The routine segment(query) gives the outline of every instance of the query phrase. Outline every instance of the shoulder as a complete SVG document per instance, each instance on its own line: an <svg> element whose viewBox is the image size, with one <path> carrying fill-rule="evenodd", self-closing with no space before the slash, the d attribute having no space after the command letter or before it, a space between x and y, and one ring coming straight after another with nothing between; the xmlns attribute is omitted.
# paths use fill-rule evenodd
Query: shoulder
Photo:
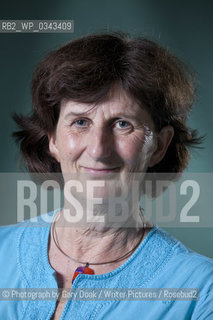
<svg viewBox="0 0 213 320"><path fill-rule="evenodd" d="M156 239L158 242L161 238L161 246L164 242L165 247L170 247L169 259L168 260L164 270L166 273L171 275L173 279L181 281L192 285L196 285L201 288L206 283L211 279L213 284L213 259L200 254L188 248L182 243L161 228L157 228L155 234Z"/></svg>
<svg viewBox="0 0 213 320"><path fill-rule="evenodd" d="M20 235L23 230L25 223L20 223L22 224L18 224L6 226L0 226L0 246L1 250L0 259L0 261L2 257L7 257L10 253L16 251L17 247L17 242Z"/></svg>
<svg viewBox="0 0 213 320"><path fill-rule="evenodd" d="M163 256L163 252L167 250L166 258L161 261L162 262L155 275L154 281L155 287L168 288L175 288L180 289L185 288L190 290L194 289L198 289L199 298L193 306L193 313L192 320L201 319L213 319L213 259L200 254L188 248L178 240L162 229L157 227L152 236L155 250L155 255L160 252L161 256Z"/></svg>
<svg viewBox="0 0 213 320"><path fill-rule="evenodd" d="M18 255L19 239L21 234L23 230L23 223L21 228L20 224L15 224L17 225L1 226L0 229L0 267L1 265L0 272L0 287L4 287L6 288L12 286L14 286L14 278L20 276L20 270L18 266Z"/></svg>
<svg viewBox="0 0 213 320"><path fill-rule="evenodd" d="M15 270L20 263L20 259L26 259L30 256L29 251L32 249L33 252L35 252L35 248L39 249L42 245L42 237L48 232L54 213L55 212L51 212L41 216L12 225L0 227L0 259L1 271L7 272L8 265Z"/></svg>
<svg viewBox="0 0 213 320"><path fill-rule="evenodd" d="M0 226L0 244L1 250L8 248L6 247L10 248L12 244L17 244L17 243L19 239L22 235L24 233L29 229L29 233L34 234L39 234L41 231L43 227L48 227L50 224L52 220L54 213L55 212L51 212L49 213L40 215L40 216L26 220L16 224L4 226Z"/></svg>
<svg viewBox="0 0 213 320"><path fill-rule="evenodd" d="M179 263L190 263L195 266L204 265L211 267L209 268L213 267L213 259L211 259L211 258L198 253L192 250L186 246L180 241L175 238L167 232L164 230L160 228L156 228L156 238L162 238L167 246L169 242L172 252L172 260L174 264L176 260Z"/></svg>
<svg viewBox="0 0 213 320"><path fill-rule="evenodd" d="M172 261L174 263L179 263L187 269L187 266L191 271L194 270L194 271L197 269L213 271L213 260L209 257L205 256L194 251L186 246L181 242L180 241L175 239L176 241L175 245L174 245ZM173 238L171 235L168 236Z"/></svg>

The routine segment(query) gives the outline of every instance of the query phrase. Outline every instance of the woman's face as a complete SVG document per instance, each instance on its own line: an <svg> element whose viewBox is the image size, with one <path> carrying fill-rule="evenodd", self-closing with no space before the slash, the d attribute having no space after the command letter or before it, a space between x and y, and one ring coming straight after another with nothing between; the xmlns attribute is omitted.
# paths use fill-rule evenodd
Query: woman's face
<svg viewBox="0 0 213 320"><path fill-rule="evenodd" d="M107 102L103 102L96 106L70 101L64 101L61 105L60 114L55 134L50 138L50 150L55 157L60 163L63 174L85 174L92 179L105 179L116 175L124 182L131 173L137 173L145 172L149 164L150 159L155 149L155 140L153 134L153 123L148 113L144 110L135 102L126 95L124 91L119 90L115 90Z"/></svg>
<svg viewBox="0 0 213 320"><path fill-rule="evenodd" d="M91 209L95 202L97 206L97 197L103 211L103 203L108 213L117 210L116 204L119 196L119 204L129 203L126 207L128 212L129 205L133 206L137 205L141 195L141 183L149 165L150 167L162 159L165 153L172 136L172 129L164 128L157 137L154 133L154 125L152 120L148 113L144 110L134 101L127 96L123 90L114 90L108 100L95 106L83 103L78 103L71 101L64 101L61 105L60 115L55 133L49 137L50 141L49 145L52 155L60 162L61 168L65 182L65 187L74 179L77 181L76 188L68 189L67 197L65 193L65 200L71 193L74 198L79 199L78 203L85 205L88 213L88 203L92 203ZM91 184L87 186L90 181L94 182L95 189L91 192ZM138 188L133 190L133 185ZM135 193L139 196L135 198ZM134 184L135 180L138 184Z"/></svg>

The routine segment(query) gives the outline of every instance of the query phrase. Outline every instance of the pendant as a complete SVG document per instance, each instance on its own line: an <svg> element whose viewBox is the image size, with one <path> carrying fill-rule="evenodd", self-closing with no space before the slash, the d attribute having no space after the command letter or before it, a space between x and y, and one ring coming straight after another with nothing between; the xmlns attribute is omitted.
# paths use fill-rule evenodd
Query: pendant
<svg viewBox="0 0 213 320"><path fill-rule="evenodd" d="M94 270L88 267L89 265L89 264L88 262L85 266L81 266L76 269L73 276L72 283L73 283L78 274L92 274L90 275L94 274Z"/></svg>

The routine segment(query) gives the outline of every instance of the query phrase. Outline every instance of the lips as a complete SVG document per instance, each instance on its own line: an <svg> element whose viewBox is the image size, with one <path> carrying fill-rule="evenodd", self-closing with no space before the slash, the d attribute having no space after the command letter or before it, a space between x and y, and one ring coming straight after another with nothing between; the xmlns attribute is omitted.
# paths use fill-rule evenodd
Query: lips
<svg viewBox="0 0 213 320"><path fill-rule="evenodd" d="M119 167L109 168L104 167L102 168L94 168L86 167L82 167L84 172L87 173L99 176L100 175L106 175L111 173L118 172L120 168Z"/></svg>

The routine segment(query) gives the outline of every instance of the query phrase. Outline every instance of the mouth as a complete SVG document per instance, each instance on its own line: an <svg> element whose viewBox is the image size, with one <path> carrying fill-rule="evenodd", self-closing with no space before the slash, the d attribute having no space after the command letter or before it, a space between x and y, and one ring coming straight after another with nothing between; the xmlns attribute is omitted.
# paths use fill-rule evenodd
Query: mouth
<svg viewBox="0 0 213 320"><path fill-rule="evenodd" d="M94 168L86 167L82 167L84 172L87 173L97 176L102 176L111 174L117 172L119 172L120 168L121 167L105 168Z"/></svg>

